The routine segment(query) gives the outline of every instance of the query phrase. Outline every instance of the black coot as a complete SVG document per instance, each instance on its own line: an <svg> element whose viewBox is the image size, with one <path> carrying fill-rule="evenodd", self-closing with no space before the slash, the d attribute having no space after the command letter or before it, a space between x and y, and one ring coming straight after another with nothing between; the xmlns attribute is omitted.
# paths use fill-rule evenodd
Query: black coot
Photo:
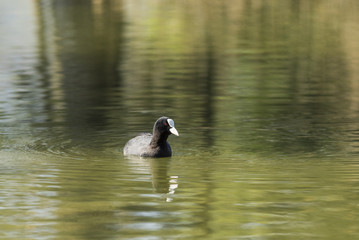
<svg viewBox="0 0 359 240"><path fill-rule="evenodd" d="M167 139L170 134L175 134L173 135L179 136L178 132L174 126L174 121L167 117L160 117L155 123L153 129L153 134L147 133L143 133L129 140L124 147L123 151L125 156L127 155L131 155L145 157L169 157L172 155L172 151Z"/></svg>

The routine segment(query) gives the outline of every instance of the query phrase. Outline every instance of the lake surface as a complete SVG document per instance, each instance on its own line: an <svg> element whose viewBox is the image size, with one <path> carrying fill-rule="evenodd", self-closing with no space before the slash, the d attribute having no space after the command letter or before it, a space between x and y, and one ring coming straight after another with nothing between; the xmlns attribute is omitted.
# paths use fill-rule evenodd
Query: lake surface
<svg viewBox="0 0 359 240"><path fill-rule="evenodd" d="M91 0L27 0L5 0L0 3L0 239L133 239L137 240L184 239L359 239L359 14L359 2L355 0L341 1L239 1ZM151 131L154 121L164 115L173 118L180 135L169 138L174 154L171 158L156 159L126 158L122 153L123 145L139 132Z"/></svg>

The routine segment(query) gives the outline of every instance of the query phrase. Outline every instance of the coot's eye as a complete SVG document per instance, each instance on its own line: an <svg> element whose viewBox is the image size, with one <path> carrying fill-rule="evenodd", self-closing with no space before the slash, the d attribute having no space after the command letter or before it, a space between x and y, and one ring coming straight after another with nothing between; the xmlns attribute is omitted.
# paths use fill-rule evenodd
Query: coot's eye
<svg viewBox="0 0 359 240"><path fill-rule="evenodd" d="M167 122L165 122L164 125L167 126L168 126Z"/></svg>

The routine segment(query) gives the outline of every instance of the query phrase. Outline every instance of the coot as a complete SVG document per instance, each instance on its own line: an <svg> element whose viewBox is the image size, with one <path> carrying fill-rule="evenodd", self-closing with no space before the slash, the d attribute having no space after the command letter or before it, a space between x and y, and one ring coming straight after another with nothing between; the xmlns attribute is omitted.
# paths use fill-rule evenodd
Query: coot
<svg viewBox="0 0 359 240"><path fill-rule="evenodd" d="M153 129L153 134L147 133L142 133L135 137L129 140L124 147L123 151L125 156L130 155L145 157L169 157L172 155L172 151L167 139L170 134L175 134L173 135L179 136L178 132L174 126L174 121L169 118L164 116L159 118L155 123Z"/></svg>

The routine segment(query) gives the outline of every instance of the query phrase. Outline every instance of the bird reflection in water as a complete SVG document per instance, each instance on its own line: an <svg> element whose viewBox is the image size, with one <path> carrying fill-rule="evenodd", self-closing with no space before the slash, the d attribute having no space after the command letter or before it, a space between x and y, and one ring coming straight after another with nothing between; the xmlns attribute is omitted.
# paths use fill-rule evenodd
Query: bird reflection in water
<svg viewBox="0 0 359 240"><path fill-rule="evenodd" d="M156 193L167 194L166 198L166 202L170 202L173 201L173 196L175 193L175 191L178 187L178 176L174 175L169 176L168 171L170 163L171 158L145 158L130 156L125 157L129 162L130 167L131 165L131 171L136 174L147 174L152 173L152 184L153 188Z"/></svg>
<svg viewBox="0 0 359 240"><path fill-rule="evenodd" d="M178 176L168 176L168 171L170 160L167 158L162 159L156 158L152 158L154 159L150 159L150 163L152 174L152 184L155 191L155 192L160 193L165 193L171 195L173 195L178 187ZM169 196L167 197L166 198L166 202L170 202L174 199L173 198Z"/></svg>

